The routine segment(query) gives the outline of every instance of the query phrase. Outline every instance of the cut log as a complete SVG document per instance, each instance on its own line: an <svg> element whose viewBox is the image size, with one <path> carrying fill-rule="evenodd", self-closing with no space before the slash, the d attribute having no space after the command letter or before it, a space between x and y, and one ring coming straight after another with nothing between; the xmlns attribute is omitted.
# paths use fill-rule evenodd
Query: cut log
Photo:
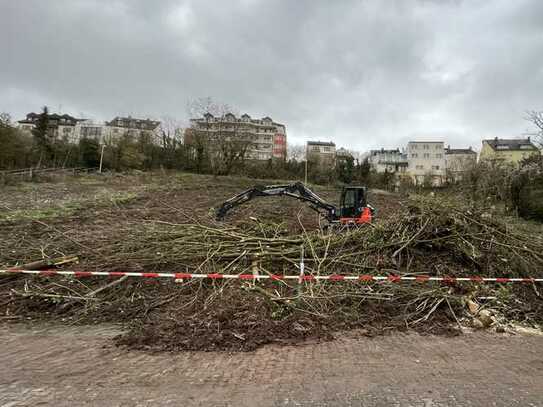
<svg viewBox="0 0 543 407"><path fill-rule="evenodd" d="M44 259L25 264L19 266L7 268L11 270L15 271L19 269L24 270L38 270L45 269L71 263L78 262L78 256L63 256L58 258L48 259ZM12 273L14 274L0 274L3 281L14 279L21 277L23 275Z"/></svg>

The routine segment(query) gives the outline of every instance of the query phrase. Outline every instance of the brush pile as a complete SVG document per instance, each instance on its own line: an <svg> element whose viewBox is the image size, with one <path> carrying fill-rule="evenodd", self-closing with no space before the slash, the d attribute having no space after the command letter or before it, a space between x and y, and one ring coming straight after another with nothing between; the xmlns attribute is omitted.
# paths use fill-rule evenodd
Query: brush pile
<svg viewBox="0 0 543 407"><path fill-rule="evenodd" d="M151 282L132 279L110 282L98 278L82 280L36 277L0 282L0 309L4 316L42 318L46 315L76 322L129 322L130 331L118 339L119 343L143 349L205 349L249 350L268 342L293 342L309 338L331 338L335 332L357 327L367 334L410 328L426 332L458 332L459 324L468 324L483 310L491 313L490 324L501 327L514 320L533 325L543 323L543 300L535 284L501 285L418 283L310 282L306 283L217 281ZM409 200L405 207L394 216L364 228L326 231L306 231L298 235L289 235L283 225L253 221L234 227L209 222L184 224L150 221L121 232L126 238L116 241L103 241L91 248L75 247L72 241L59 242L58 253L72 253L75 249L82 261L78 269L109 271L120 270L166 271L234 274L247 273L298 274L302 256L306 274L372 274L511 277L540 277L543 269L543 234L540 226L496 217L489 211L439 199L415 197Z"/></svg>

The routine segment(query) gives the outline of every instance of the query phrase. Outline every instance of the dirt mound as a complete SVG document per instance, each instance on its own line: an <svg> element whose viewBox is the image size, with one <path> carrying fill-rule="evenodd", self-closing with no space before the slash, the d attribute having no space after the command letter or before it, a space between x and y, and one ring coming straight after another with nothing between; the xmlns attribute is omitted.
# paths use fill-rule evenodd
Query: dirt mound
<svg viewBox="0 0 543 407"><path fill-rule="evenodd" d="M252 351L263 345L272 343L286 345L331 340L345 331L356 330L356 335L372 336L384 334L395 331L405 331L407 327L403 318L392 310L390 304L370 302L364 302L358 306L351 304L348 311L344 304L337 309L340 316L311 314L301 309L297 310L295 305L286 307L280 304L272 304L248 290L231 287L210 305L205 304L209 297L203 297L189 309L178 308L172 304L167 309L155 314L145 321L138 321L130 325L129 331L115 338L117 345L133 349L157 351ZM459 334L458 327L451 324L452 314L435 314L425 325L417 325L413 329L419 332L436 334L455 335Z"/></svg>
<svg viewBox="0 0 543 407"><path fill-rule="evenodd" d="M198 298L189 309L176 310L172 305L148 321L133 324L129 332L116 338L118 344L144 350L200 350L211 351L215 350L244 351L253 350L264 344L275 343L291 344L309 339L328 340L334 338L324 320L291 313L286 316L279 315L278 311L270 308L264 299L239 288L232 287L211 304L206 304L209 296Z"/></svg>

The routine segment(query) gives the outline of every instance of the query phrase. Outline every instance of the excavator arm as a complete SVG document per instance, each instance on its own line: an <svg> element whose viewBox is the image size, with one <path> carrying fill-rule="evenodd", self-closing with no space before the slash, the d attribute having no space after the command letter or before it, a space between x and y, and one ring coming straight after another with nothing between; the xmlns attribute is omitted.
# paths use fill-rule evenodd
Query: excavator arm
<svg viewBox="0 0 543 407"><path fill-rule="evenodd" d="M336 207L326 202L300 182L290 184L282 185L259 186L249 189L229 199L222 204L216 212L216 216L217 220L221 220L225 217L229 210L253 199L257 197L286 196L310 203L310 207L320 213L330 222L336 221L338 218Z"/></svg>

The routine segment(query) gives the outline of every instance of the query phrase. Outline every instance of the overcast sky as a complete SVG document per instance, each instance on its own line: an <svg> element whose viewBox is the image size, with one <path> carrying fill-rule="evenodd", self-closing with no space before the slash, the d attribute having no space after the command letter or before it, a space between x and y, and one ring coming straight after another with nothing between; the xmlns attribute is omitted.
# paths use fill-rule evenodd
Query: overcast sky
<svg viewBox="0 0 543 407"><path fill-rule="evenodd" d="M54 111L98 119L109 119L117 115L187 118L187 101L208 95L254 117L268 116L286 125L289 142L301 143L307 140L335 141L337 145L362 151L380 147L400 147L411 139L443 140L455 147L480 147L480 138L521 136L530 126L524 119L525 110L543 110L543 0L420 1L204 0L189 1L109 0L0 0L0 111L9 111L16 120L46 104Z"/></svg>

